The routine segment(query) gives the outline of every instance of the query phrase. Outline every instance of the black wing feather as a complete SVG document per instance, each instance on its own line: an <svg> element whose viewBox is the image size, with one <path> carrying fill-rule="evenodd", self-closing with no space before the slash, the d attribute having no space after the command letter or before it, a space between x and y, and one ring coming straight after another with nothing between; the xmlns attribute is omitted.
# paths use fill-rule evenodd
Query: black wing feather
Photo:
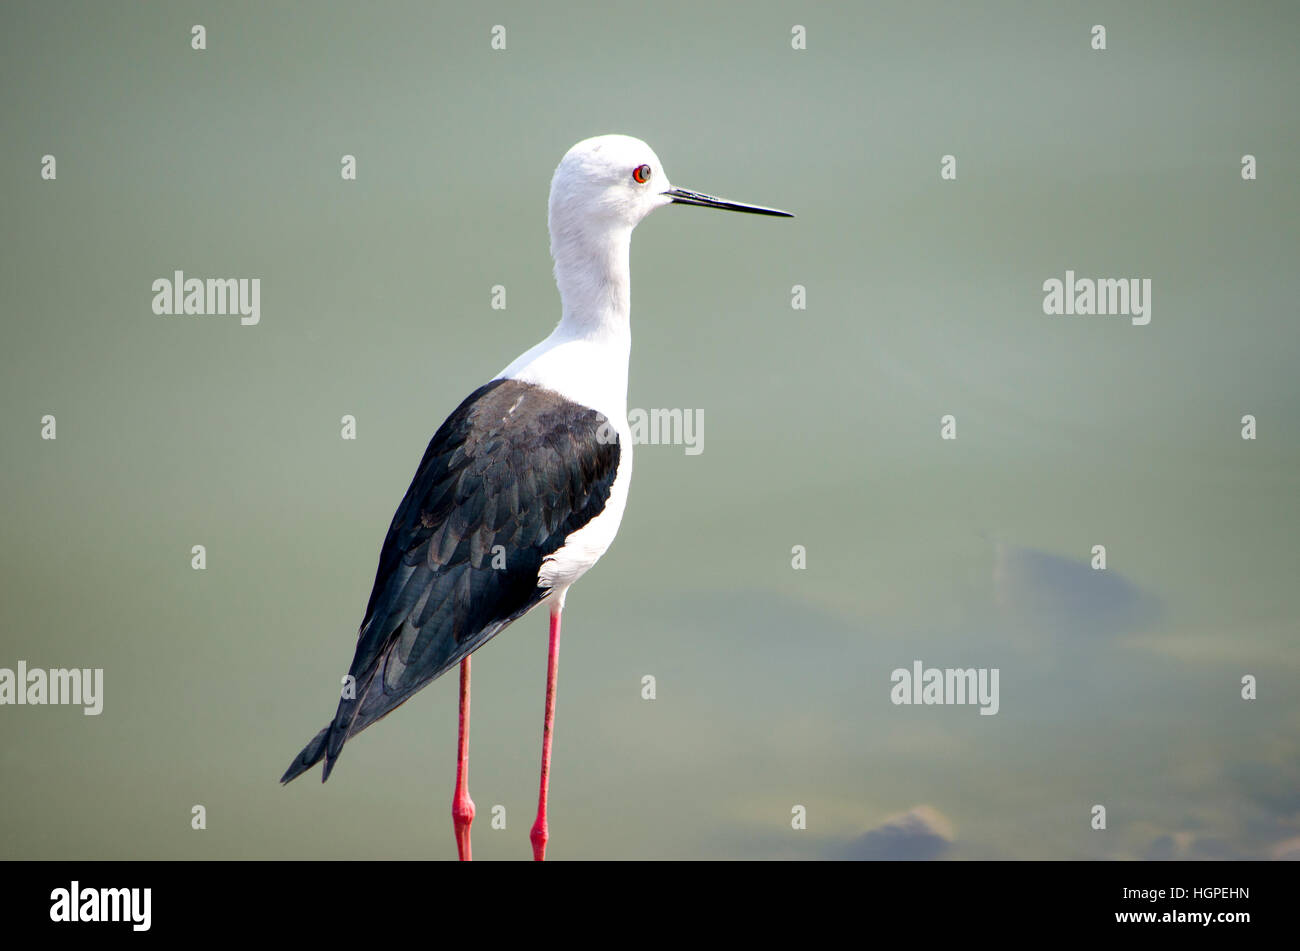
<svg viewBox="0 0 1300 951"><path fill-rule="evenodd" d="M562 546L566 537L603 511L618 469L619 443L605 416L539 386L499 379L477 389L448 418L430 441L413 481L395 514L383 545L350 673L355 680L355 698L341 698L334 720L300 752L280 781L288 782L324 758L323 780L327 778L346 740L387 714L536 605L548 592L537 584L542 561ZM495 546L504 547L505 568L492 568Z"/></svg>

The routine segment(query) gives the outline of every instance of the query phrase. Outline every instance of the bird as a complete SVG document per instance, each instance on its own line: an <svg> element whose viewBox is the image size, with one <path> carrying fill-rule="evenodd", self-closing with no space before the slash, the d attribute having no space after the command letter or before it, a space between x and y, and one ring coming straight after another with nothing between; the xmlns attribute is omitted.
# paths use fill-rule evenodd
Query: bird
<svg viewBox="0 0 1300 951"><path fill-rule="evenodd" d="M322 760L321 782L329 779L346 741L379 720L454 666L460 665L457 771L452 813L459 859L470 860L474 805L467 789L471 654L515 621L542 605L549 610L548 660L537 818L530 832L534 860L544 861L549 834L547 810L562 613L570 587L602 557L615 538L627 504L634 455L626 405L630 351L630 242L632 231L651 211L672 204L791 218L779 209L735 202L671 185L659 158L644 141L627 135L601 135L578 142L564 154L551 179L547 223L562 314L552 333L466 397L434 433L386 533L353 658L334 717L295 757L280 780L286 784Z"/></svg>

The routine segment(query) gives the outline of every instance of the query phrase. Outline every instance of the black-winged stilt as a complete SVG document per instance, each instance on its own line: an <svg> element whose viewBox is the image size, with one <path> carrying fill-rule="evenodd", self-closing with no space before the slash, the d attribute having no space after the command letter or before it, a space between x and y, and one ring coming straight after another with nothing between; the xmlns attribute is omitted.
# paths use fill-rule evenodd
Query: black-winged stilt
<svg viewBox="0 0 1300 951"><path fill-rule="evenodd" d="M547 804L562 609L570 586L598 561L613 541L625 508L632 468L632 442L626 407L630 338L630 237L635 226L655 208L673 203L784 217L787 212L729 201L671 186L658 158L645 142L619 134L579 141L562 159L552 179L548 221L563 314L553 333L467 397L435 433L387 532L344 695L334 718L295 758L280 781L285 784L324 758L322 781L328 778L347 739L377 721L457 663L461 665L458 765L452 815L460 858L471 858L470 829L475 810L467 788L471 653L511 623L544 602L550 606L550 631L538 813L530 835L536 860L543 860L548 837Z"/></svg>

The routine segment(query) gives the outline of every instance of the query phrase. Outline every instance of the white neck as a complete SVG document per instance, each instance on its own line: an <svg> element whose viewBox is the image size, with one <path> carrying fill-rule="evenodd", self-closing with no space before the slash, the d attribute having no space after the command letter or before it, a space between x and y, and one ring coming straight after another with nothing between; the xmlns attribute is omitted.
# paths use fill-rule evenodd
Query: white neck
<svg viewBox="0 0 1300 951"><path fill-rule="evenodd" d="M555 276L562 303L562 318L557 330L570 339L580 338L593 339L626 338L630 336L630 227L567 229L553 222L552 254L555 260Z"/></svg>
<svg viewBox="0 0 1300 951"><path fill-rule="evenodd" d="M570 228L552 216L551 225L555 276L562 300L562 318L551 335L515 360L498 377L517 379L546 387L584 405L597 409L622 428L626 423L627 376L630 353L630 227L623 226Z"/></svg>

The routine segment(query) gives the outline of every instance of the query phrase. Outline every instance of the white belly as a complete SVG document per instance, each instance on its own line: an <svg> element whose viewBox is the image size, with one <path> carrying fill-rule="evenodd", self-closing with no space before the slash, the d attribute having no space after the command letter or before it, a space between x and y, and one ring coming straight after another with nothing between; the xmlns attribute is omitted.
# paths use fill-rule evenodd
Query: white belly
<svg viewBox="0 0 1300 951"><path fill-rule="evenodd" d="M618 530L626 507L632 470L632 439L625 417L618 428L620 453L618 469L605 506L602 512L581 528L567 537L564 544L555 552L544 560L539 575L539 585L551 588L563 606L566 589L595 564L611 545Z"/></svg>

